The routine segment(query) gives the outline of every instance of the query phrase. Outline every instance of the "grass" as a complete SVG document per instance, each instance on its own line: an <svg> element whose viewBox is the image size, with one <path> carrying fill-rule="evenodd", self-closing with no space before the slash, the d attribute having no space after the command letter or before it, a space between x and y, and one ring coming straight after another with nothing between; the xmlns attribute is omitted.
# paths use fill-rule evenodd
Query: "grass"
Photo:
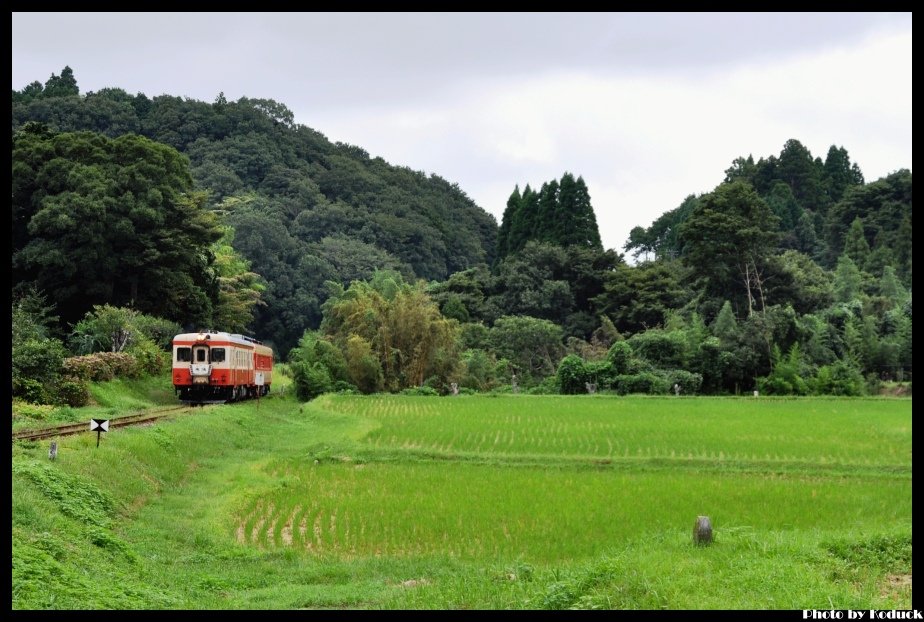
<svg viewBox="0 0 924 622"><path fill-rule="evenodd" d="M466 397L444 400L400 396L342 397L322 397L324 407L335 412L349 412L373 419L379 427L367 437L374 448L393 447L461 455L526 456L581 458L695 460L725 463L739 462L806 463L816 465L866 465L910 467L911 437L910 401L897 408L895 400L765 399L756 404L752 399L724 398L634 398L551 396Z"/></svg>
<svg viewBox="0 0 924 622"><path fill-rule="evenodd" d="M303 406L274 386L275 396L256 402L205 408L152 427L115 430L97 450L90 434L59 439L59 460L49 464L45 443L16 443L13 455L13 608L909 608L911 604L911 400L778 400L504 396L455 398L326 396ZM693 547L690 533L697 514L710 514L717 532L714 546ZM127 387L103 387L105 403L135 407Z"/></svg>
<svg viewBox="0 0 924 622"><path fill-rule="evenodd" d="M878 525L895 523L912 514L907 481L899 479L859 478L778 477L774 475L655 472L625 472L619 469L579 470L564 468L503 468L487 465L441 463L395 464L320 464L270 470L278 484L240 511L236 533L241 542L266 547L290 547L320 554L331 553L339 557L445 554L472 560L500 560L512 558L548 563L591 556L645 534L666 532L689 523L699 514L709 514L718 529L737 530L876 529Z"/></svg>
<svg viewBox="0 0 924 622"><path fill-rule="evenodd" d="M35 405L14 400L12 410L12 430L39 429L67 422L88 421L92 418L110 419L134 413L140 410L160 405L177 404L170 378L166 376L148 376L137 379L117 379L107 382L90 384L91 405L83 408L73 408L65 406Z"/></svg>

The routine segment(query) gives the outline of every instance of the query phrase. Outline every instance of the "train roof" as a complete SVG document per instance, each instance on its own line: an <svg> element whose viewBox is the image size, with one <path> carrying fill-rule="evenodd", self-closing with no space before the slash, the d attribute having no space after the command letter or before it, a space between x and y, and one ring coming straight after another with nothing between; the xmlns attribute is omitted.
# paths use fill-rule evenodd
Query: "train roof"
<svg viewBox="0 0 924 622"><path fill-rule="evenodd" d="M268 349L262 342L250 337L244 335L213 331L201 331L201 332L177 334L173 339L173 342L197 342L202 341L207 342L211 341L228 342L243 345L258 345Z"/></svg>

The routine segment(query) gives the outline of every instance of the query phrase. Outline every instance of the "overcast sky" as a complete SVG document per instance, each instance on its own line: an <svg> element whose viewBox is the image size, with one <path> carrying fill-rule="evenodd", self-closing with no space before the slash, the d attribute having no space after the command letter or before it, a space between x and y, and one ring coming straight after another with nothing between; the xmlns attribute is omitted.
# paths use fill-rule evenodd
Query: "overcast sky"
<svg viewBox="0 0 924 622"><path fill-rule="evenodd" d="M713 190L735 157L778 155L787 138L797 138L822 159L832 143L846 148L869 182L900 168L912 168L912 14L261 14L12 14L12 89L72 67L82 93L113 86L152 96L169 93L212 102L217 95L276 99L294 112L296 121L316 129L332 140L357 144L374 156L456 182L475 201L499 219L514 184L537 186L569 170L587 181L605 247L621 249L632 226L645 226L690 195Z"/></svg>

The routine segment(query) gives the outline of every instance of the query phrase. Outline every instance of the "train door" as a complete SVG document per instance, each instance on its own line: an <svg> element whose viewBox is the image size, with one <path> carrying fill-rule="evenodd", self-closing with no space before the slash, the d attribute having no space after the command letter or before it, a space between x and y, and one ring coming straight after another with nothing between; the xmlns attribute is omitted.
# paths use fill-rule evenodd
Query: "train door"
<svg viewBox="0 0 924 622"><path fill-rule="evenodd" d="M209 363L208 351L208 347L203 345L198 345L193 348L193 362L200 365Z"/></svg>
<svg viewBox="0 0 924 622"><path fill-rule="evenodd" d="M208 346L202 345L195 345L192 350L192 355L193 361L191 367L191 372L193 384L208 384L211 371L211 367L209 363L209 351Z"/></svg>

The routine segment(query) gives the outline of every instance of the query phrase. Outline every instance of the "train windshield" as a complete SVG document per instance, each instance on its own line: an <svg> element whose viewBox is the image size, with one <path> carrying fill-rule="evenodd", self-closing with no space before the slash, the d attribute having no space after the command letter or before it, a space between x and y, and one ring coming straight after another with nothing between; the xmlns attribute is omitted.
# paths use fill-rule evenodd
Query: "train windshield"
<svg viewBox="0 0 924 622"><path fill-rule="evenodd" d="M179 347L176 351L176 358L177 362L191 362L191 348L187 347Z"/></svg>
<svg viewBox="0 0 924 622"><path fill-rule="evenodd" d="M225 348L211 348L211 362L216 363L225 361Z"/></svg>

